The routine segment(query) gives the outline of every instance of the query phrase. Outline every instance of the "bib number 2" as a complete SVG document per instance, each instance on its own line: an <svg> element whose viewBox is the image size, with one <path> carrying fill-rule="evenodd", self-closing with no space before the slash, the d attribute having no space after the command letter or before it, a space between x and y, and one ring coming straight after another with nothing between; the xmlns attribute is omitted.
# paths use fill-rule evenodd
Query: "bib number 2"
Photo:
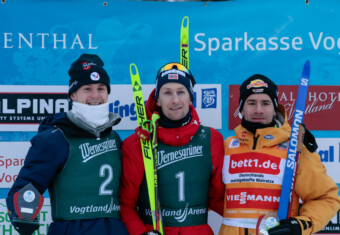
<svg viewBox="0 0 340 235"><path fill-rule="evenodd" d="M99 174L100 177L105 177L104 181L101 184L99 190L99 195L111 195L113 194L113 190L112 189L108 189L108 186L113 179L113 170L111 166L107 164L105 164L100 167Z"/></svg>

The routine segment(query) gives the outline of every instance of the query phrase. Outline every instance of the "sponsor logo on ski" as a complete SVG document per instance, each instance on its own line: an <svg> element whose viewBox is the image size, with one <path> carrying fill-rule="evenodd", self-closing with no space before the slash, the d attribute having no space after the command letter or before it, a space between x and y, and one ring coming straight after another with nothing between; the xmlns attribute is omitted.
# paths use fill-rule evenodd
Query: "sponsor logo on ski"
<svg viewBox="0 0 340 235"><path fill-rule="evenodd" d="M291 133L290 145L288 150L287 163L287 168L289 168L292 170L294 170L296 162L296 156L298 137L299 125L302 121L303 117L303 111L296 109L296 113L293 120L292 132Z"/></svg>

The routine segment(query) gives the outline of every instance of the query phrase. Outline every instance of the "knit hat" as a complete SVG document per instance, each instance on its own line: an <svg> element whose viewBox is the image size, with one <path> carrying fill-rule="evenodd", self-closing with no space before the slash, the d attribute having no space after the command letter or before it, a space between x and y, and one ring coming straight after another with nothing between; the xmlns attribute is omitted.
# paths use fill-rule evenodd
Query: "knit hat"
<svg viewBox="0 0 340 235"><path fill-rule="evenodd" d="M267 94L271 99L273 103L275 111L276 110L278 109L278 92L277 85L272 81L268 78L263 75L257 74L255 74L244 81L240 87L239 109L240 113L242 110L245 102L248 97L253 94Z"/></svg>
<svg viewBox="0 0 340 235"><path fill-rule="evenodd" d="M174 82L179 83L186 87L189 93L191 100L194 101L194 93L193 88L196 83L194 78L189 69L188 69L184 66L182 64L176 63L169 63L165 65L158 71L156 78L156 82L155 99L157 100L159 95L159 91L163 85L170 82Z"/></svg>
<svg viewBox="0 0 340 235"><path fill-rule="evenodd" d="M102 83L106 85L108 90L108 95L110 92L110 79L107 73L103 67L104 63L98 55L92 54L82 54L71 66L68 72L70 77L69 84L69 93L68 91L69 96L74 92L84 85L98 83Z"/></svg>

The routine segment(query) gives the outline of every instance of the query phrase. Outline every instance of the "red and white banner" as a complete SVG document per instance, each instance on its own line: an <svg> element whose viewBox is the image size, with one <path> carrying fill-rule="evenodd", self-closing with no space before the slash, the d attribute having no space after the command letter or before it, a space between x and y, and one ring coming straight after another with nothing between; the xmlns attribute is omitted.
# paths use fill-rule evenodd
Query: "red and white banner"
<svg viewBox="0 0 340 235"><path fill-rule="evenodd" d="M304 122L309 130L340 130L339 120L340 110L340 86L309 86L309 88L305 112ZM298 85L281 85L277 87L279 92L278 97L279 103L283 104L285 107L288 119L291 124L294 111L298 89ZM241 120L239 117L238 104L239 106L239 89L240 85L229 85L229 129L233 129L240 124Z"/></svg>

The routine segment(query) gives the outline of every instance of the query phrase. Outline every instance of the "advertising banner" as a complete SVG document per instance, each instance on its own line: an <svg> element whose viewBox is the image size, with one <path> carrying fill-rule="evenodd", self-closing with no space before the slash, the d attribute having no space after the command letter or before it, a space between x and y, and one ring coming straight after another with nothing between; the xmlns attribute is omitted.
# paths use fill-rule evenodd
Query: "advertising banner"
<svg viewBox="0 0 340 235"><path fill-rule="evenodd" d="M340 86L309 86L309 91L308 91L304 122L309 130L340 130L340 126L338 122L338 117L340 114ZM284 105L289 123L292 124L292 120L295 108L298 89L298 86L288 85L278 85L278 102ZM238 109L239 101L239 89L240 85L229 85L229 129L233 129L241 123L240 114Z"/></svg>
<svg viewBox="0 0 340 235"><path fill-rule="evenodd" d="M67 92L69 87L65 86L22 86L0 85L0 131L37 131L39 123L45 118L51 116L56 113L62 112L66 112L71 109L71 104ZM221 102L222 93L220 84L198 84L194 89L194 94L195 98L193 104L199 115L202 124L208 126L218 129L222 129L221 110L222 105ZM114 127L117 130L133 130L138 126L132 89L132 85L111 85L111 92L108 99L109 105L109 111L118 114L122 117L122 121L118 125ZM145 102L156 85L143 85L143 95Z"/></svg>

